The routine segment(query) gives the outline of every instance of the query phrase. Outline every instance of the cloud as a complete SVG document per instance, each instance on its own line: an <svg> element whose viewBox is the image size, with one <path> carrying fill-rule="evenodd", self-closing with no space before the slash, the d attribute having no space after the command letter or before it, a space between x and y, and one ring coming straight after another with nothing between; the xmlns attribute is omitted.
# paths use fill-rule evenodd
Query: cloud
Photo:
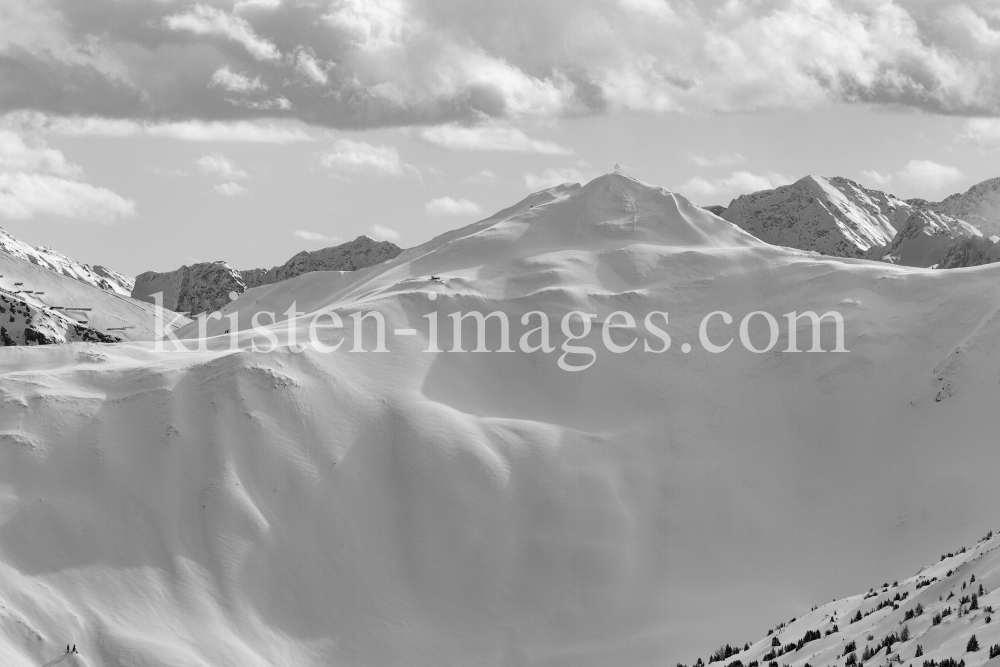
<svg viewBox="0 0 1000 667"><path fill-rule="evenodd" d="M371 225L370 230L373 239L380 241L390 241L395 242L401 240L401 234L393 229L379 225Z"/></svg>
<svg viewBox="0 0 1000 667"><path fill-rule="evenodd" d="M4 24L5 47L0 54L0 110L31 109L69 116L113 116L146 122L247 120L289 113L306 123L346 129L394 126L449 127L432 135L463 148L495 145L492 150L560 151L550 142L536 143L512 130L486 130L484 137L466 137L473 126L511 123L617 112L740 112L810 108L835 103L900 105L938 113L983 117L1000 115L1000 32L994 2L970 0L945 6L928 0L777 0L690 2L659 0L540 0L530 3L498 3L493 0L325 0L321 2L244 1L203 3L34 0ZM270 90L280 90L290 106L232 104L224 97L256 82ZM246 81L218 74L223 68Z"/></svg>
<svg viewBox="0 0 1000 667"><path fill-rule="evenodd" d="M327 236L321 233L303 230L297 230L292 234L297 238L311 242L335 243L339 237L333 236Z"/></svg>
<svg viewBox="0 0 1000 667"><path fill-rule="evenodd" d="M775 172L764 174L757 174L742 170L733 172L730 176L711 180L698 176L693 177L686 182L674 188L678 193L696 200L709 197L732 197L762 190L769 190L793 182L790 178Z"/></svg>
<svg viewBox="0 0 1000 667"><path fill-rule="evenodd" d="M565 168L549 168L545 170L540 174L529 172L524 175L525 184L531 190L536 191L553 187L561 184L570 182L575 183L586 183L597 175L588 171L585 172L573 167L567 167Z"/></svg>
<svg viewBox="0 0 1000 667"><path fill-rule="evenodd" d="M881 188L889 184L893 179L893 174L883 174L877 171L871 170L863 170L860 172L867 182L876 187Z"/></svg>
<svg viewBox="0 0 1000 667"><path fill-rule="evenodd" d="M567 155L573 152L553 142L533 139L520 130L512 127L490 125L477 127L465 127L453 124L448 124L422 130L420 136L427 141L447 148L461 150L484 150L507 151L553 155Z"/></svg>
<svg viewBox="0 0 1000 667"><path fill-rule="evenodd" d="M329 79L327 73L332 64L323 63L315 56L311 50L300 47L294 54L294 59L296 70L312 83L322 85L327 84Z"/></svg>
<svg viewBox="0 0 1000 667"><path fill-rule="evenodd" d="M972 145L985 150L993 150L1000 149L1000 118L976 118L966 120L962 133L956 139L956 143Z"/></svg>
<svg viewBox="0 0 1000 667"><path fill-rule="evenodd" d="M246 178L250 175L242 170L238 169L233 161L220 153L205 155L196 160L196 164L200 171L205 174L218 176L228 180Z"/></svg>
<svg viewBox="0 0 1000 667"><path fill-rule="evenodd" d="M227 182L214 186L213 190L220 194L227 197L236 197L247 193L249 191L246 188L234 182Z"/></svg>
<svg viewBox="0 0 1000 667"><path fill-rule="evenodd" d="M0 170L51 174L64 177L79 178L82 174L82 169L75 165L68 163L61 151L50 148L43 142L39 141L33 145L29 145L22 136L14 132L0 130Z"/></svg>
<svg viewBox="0 0 1000 667"><path fill-rule="evenodd" d="M705 168L719 166L729 166L744 162L745 158L741 154L737 153L720 154L712 157L696 152L688 152L687 157L698 166Z"/></svg>
<svg viewBox="0 0 1000 667"><path fill-rule="evenodd" d="M484 169L474 175L463 178L464 182L480 184L486 184L494 182L497 178L497 175L493 172L487 169Z"/></svg>
<svg viewBox="0 0 1000 667"><path fill-rule="evenodd" d="M479 205L469 200L461 198L457 199L447 196L429 200L425 205L425 211L432 215L457 215L464 216L481 214L482 210Z"/></svg>
<svg viewBox="0 0 1000 667"><path fill-rule="evenodd" d="M170 30L185 31L202 36L218 36L242 44L249 54L258 60L277 60L282 56L275 44L258 36L250 24L244 19L207 5L196 5L191 11L166 17L163 22Z"/></svg>
<svg viewBox="0 0 1000 667"><path fill-rule="evenodd" d="M109 223L120 217L127 217L135 214L135 203L107 189L46 174L11 172L0 172L0 216L15 219L31 219L37 214L49 214L68 218Z"/></svg>
<svg viewBox="0 0 1000 667"><path fill-rule="evenodd" d="M320 163L329 169L343 173L355 173L388 176L402 176L407 173L419 174L415 167L402 162L395 146L381 145L377 146L361 141L345 139L335 141L332 151L321 156Z"/></svg>
<svg viewBox="0 0 1000 667"><path fill-rule="evenodd" d="M267 91L266 85L261 82L260 77L251 78L245 75L234 72L227 66L223 66L214 72L210 81L209 86L216 87L220 87L231 92L245 92Z"/></svg>
<svg viewBox="0 0 1000 667"><path fill-rule="evenodd" d="M262 110L282 110L286 111L294 108L294 106L286 97L278 97L276 98L271 98L261 101L256 101L240 99L227 99L229 103L249 109Z"/></svg>
<svg viewBox="0 0 1000 667"><path fill-rule="evenodd" d="M82 182L83 171L79 166L69 163L60 151L50 148L41 140L27 141L19 134L6 130L0 130L0 216L12 219L33 219L37 213L76 219L109 223L119 218L135 215L135 203L105 188Z"/></svg>
<svg viewBox="0 0 1000 667"><path fill-rule="evenodd" d="M912 159L898 174L899 179L915 187L934 191L938 191L963 179L965 175L961 171L954 167L940 164L930 160L922 160Z"/></svg>
<svg viewBox="0 0 1000 667"><path fill-rule="evenodd" d="M95 136L123 138L137 136L174 139L182 141L285 144L314 141L314 137L299 127L278 125L272 122L257 122L239 121L231 122L209 121L195 121L159 123L100 117L62 117L32 112L13 112L0 117L0 128L7 128L66 136Z"/></svg>

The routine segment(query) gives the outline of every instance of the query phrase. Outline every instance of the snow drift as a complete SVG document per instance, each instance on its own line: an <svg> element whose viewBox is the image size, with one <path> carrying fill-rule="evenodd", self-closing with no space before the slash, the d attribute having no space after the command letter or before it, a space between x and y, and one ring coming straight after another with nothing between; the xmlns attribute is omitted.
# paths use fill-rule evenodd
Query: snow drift
<svg viewBox="0 0 1000 667"><path fill-rule="evenodd" d="M947 547L994 524L996 476L1000 463L992 420L1000 371L1000 265L944 272L829 257L768 245L679 196L616 174L535 194L513 207L374 266L351 272L316 272L248 290L222 310L240 321L240 334L224 336L227 320L209 322L210 341L197 351L156 351L150 343L0 349L0 654L11 667L45 664L76 643L79 664L173 666L661 665L693 658L720 638L762 636L764 619L798 615L820 601L849 594L862 581L902 578ZM645 352L642 341L625 354L600 353L590 370L573 374L558 369L555 353L427 353L427 314L439 313L442 349L451 349L450 312L504 310L514 325L530 310L548 313L557 338L562 314L668 311L672 347L662 354ZM734 314L734 324L711 329L715 341L735 336L739 321L751 311L843 313L848 353L783 354L789 332L782 330L773 352L755 355L737 344L721 355L697 346L699 323L717 309ZM382 313L390 352L353 352L352 312ZM289 331L301 341L319 308L340 314L346 326L319 332L338 352L326 354L288 344ZM285 313L294 302L302 316L270 327L279 347L268 354L265 337L248 328L255 312ZM753 326L748 333L758 344L768 333ZM396 328L417 328L417 336L393 336ZM496 329L490 329L486 347L498 350ZM641 332L615 331L621 344ZM599 347L602 332L595 328L587 342Z"/></svg>

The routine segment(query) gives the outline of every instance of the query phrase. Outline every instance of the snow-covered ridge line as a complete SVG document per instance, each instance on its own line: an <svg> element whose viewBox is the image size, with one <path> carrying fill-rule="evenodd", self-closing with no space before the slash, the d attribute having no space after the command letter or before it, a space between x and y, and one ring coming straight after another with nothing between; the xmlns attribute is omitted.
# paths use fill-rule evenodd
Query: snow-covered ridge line
<svg viewBox="0 0 1000 667"><path fill-rule="evenodd" d="M403 249L388 241L380 242L363 235L348 243L315 251L302 251L291 258L285 264L268 269L236 270L224 261L206 262L185 266L170 272L146 272L137 276L131 294L132 298L152 303L154 293L163 292L163 306L171 310L196 314L217 311L230 302L232 293L238 295L251 288L275 283L313 271L353 271L371 266L398 256Z"/></svg>
<svg viewBox="0 0 1000 667"><path fill-rule="evenodd" d="M129 297L134 285L134 279L99 265L89 265L79 262L56 250L42 246L34 247L19 240L0 227L0 251L23 261L28 262L109 292Z"/></svg>
<svg viewBox="0 0 1000 667"><path fill-rule="evenodd" d="M758 641L734 646L726 644L715 650L707 659L708 664L716 663L721 667L774 667L778 665L809 665L813 667L852 667L867 664L921 664L927 667L977 667L1000 655L1000 618L993 622L994 609L1000 609L1000 537L991 531L971 548L964 547L941 556L940 560L906 579L870 588L867 592L812 608L807 614L779 624ZM707 662L698 657L694 665L700 667Z"/></svg>
<svg viewBox="0 0 1000 667"><path fill-rule="evenodd" d="M996 217L1000 225L1000 194L995 214L982 211L982 193L993 193L992 189L977 186L961 197L963 204L944 206L920 200L905 201L893 195L865 187L850 179L810 175L790 185L741 196L731 202L728 208L710 207L712 211L768 243L817 252L833 256L879 260L901 265L928 268L944 268L944 260L956 245L968 244L970 239L983 236L991 227L984 223L983 215ZM966 219L965 214L973 211L983 214ZM953 261L948 267L968 266Z"/></svg>

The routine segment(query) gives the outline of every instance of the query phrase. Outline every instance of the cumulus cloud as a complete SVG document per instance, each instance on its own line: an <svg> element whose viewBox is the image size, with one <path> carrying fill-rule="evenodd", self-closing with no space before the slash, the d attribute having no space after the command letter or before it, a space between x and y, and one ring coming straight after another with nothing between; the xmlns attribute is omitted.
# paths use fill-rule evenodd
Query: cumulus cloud
<svg viewBox="0 0 1000 667"><path fill-rule="evenodd" d="M227 182L214 186L213 190L220 194L227 197L235 197L246 194L249 191L244 187L234 182Z"/></svg>
<svg viewBox="0 0 1000 667"><path fill-rule="evenodd" d="M234 162L229 158L219 153L204 155L196 160L196 165L203 174L218 176L227 180L247 178L249 174L242 170L237 168Z"/></svg>
<svg viewBox="0 0 1000 667"><path fill-rule="evenodd" d="M566 183L585 183L594 178L596 174L573 167L566 167L562 168L548 168L540 174L529 172L524 175L525 184L531 190L535 191L549 188Z"/></svg>
<svg viewBox="0 0 1000 667"><path fill-rule="evenodd" d="M135 203L108 189L83 182L83 169L67 161L61 151L48 147L42 140L28 141L18 134L7 130L0 130L0 216L13 219L32 219L38 214L60 216L66 218L110 223L118 218L135 215Z"/></svg>
<svg viewBox="0 0 1000 667"><path fill-rule="evenodd" d="M377 126L452 126L532 121L620 110L703 112L743 112L785 108L807 108L832 102L903 105L941 113L986 116L1000 114L1000 26L992 0L968 0L943 7L927 0L757 0L753 2L682 2L662 0L540 0L530 3L498 3L493 0L336 0L292 3L273 0L245 0L220 9L225 3L136 2L35 0L0 57L0 110L31 108L67 115L117 115L137 119L233 121L292 112L304 122L347 129ZM224 95L258 83L270 90L281 90L289 106L230 104ZM479 144L524 145L525 138L480 137ZM82 50L79 36L101 34L100 45ZM475 145L478 141L452 132L451 141ZM45 26L43 39L30 32L36 23Z"/></svg>
<svg viewBox="0 0 1000 667"><path fill-rule="evenodd" d="M898 174L899 179L917 188L934 191L939 191L962 180L965 176L960 170L954 167L940 164L930 160L922 160L912 159Z"/></svg>
<svg viewBox="0 0 1000 667"><path fill-rule="evenodd" d="M956 139L957 143L975 146L981 149L990 150L1000 149L1000 119L994 118L976 118L966 120L962 133Z"/></svg>
<svg viewBox="0 0 1000 667"><path fill-rule="evenodd" d="M244 93L249 92L264 91L268 88L262 83L259 76L252 78L242 74L230 70L228 66L223 66L214 72L210 81L209 85L214 87L217 86L231 92L240 92Z"/></svg>
<svg viewBox="0 0 1000 667"><path fill-rule="evenodd" d="M369 230L373 239L380 241L390 241L395 242L401 240L401 234L395 230L388 227L376 224L371 226Z"/></svg>
<svg viewBox="0 0 1000 667"><path fill-rule="evenodd" d="M551 155L569 155L572 151L553 142L530 138L522 131L513 127L491 125L476 127L465 127L453 124L447 124L422 130L420 136L427 141L450 149L467 150L488 150L546 154Z"/></svg>
<svg viewBox="0 0 1000 667"><path fill-rule="evenodd" d="M866 183L879 188L883 188L893 181L893 174L884 174L874 170L862 170L861 173L864 178Z"/></svg>
<svg viewBox="0 0 1000 667"><path fill-rule="evenodd" d="M185 31L201 36L222 37L241 44L256 60L277 60L282 55L274 43L258 36L251 25L244 19L208 5L197 5L188 12L165 17L164 24L170 29L176 31Z"/></svg>
<svg viewBox="0 0 1000 667"><path fill-rule="evenodd" d="M329 79L327 71L332 65L320 61L310 49L300 47L294 54L294 60L297 71L312 83L322 85L327 84Z"/></svg>
<svg viewBox="0 0 1000 667"><path fill-rule="evenodd" d="M328 236L321 233L303 230L297 230L292 234L297 238L311 242L315 242L334 243L339 239L335 236Z"/></svg>
<svg viewBox="0 0 1000 667"><path fill-rule="evenodd" d="M382 145L373 145L366 142L347 139L340 139L335 142L332 151L322 155L319 161L322 165L336 172L379 175L384 176L402 176L407 173L419 174L416 168L403 162L394 146Z"/></svg>
<svg viewBox="0 0 1000 667"><path fill-rule="evenodd" d="M81 168L68 162L60 151L48 147L44 142L38 141L33 145L29 145L22 136L14 132L0 130L0 170L7 171L36 172L47 173L64 177L77 178L83 175Z"/></svg>
<svg viewBox="0 0 1000 667"><path fill-rule="evenodd" d="M686 182L674 188L678 193L697 200L701 200L708 197L734 197L739 195L763 190L767 190L791 183L793 179L775 172L764 174L755 174L751 172L742 170L733 172L730 176L716 179L708 179L698 176L693 177Z"/></svg>
<svg viewBox="0 0 1000 667"><path fill-rule="evenodd" d="M432 215L457 215L464 216L481 214L482 210L479 205L469 200L461 198L457 199L447 196L429 200L425 205L425 210Z"/></svg>

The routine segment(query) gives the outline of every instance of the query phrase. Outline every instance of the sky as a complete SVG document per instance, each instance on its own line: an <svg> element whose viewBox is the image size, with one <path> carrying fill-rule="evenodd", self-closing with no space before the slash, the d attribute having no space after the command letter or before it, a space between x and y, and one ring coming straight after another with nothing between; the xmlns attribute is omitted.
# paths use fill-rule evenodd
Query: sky
<svg viewBox="0 0 1000 667"><path fill-rule="evenodd" d="M903 197L940 199L1000 173L1000 5L991 0L507 0L214 0L6 0L0 4L0 225L20 239L129 274L221 259L240 269L279 265L295 253L349 241L362 234L411 247L512 204L534 191L566 181L582 182L620 166L632 177L682 193L701 204L725 204L738 195L789 183L808 174L844 176Z"/></svg>

